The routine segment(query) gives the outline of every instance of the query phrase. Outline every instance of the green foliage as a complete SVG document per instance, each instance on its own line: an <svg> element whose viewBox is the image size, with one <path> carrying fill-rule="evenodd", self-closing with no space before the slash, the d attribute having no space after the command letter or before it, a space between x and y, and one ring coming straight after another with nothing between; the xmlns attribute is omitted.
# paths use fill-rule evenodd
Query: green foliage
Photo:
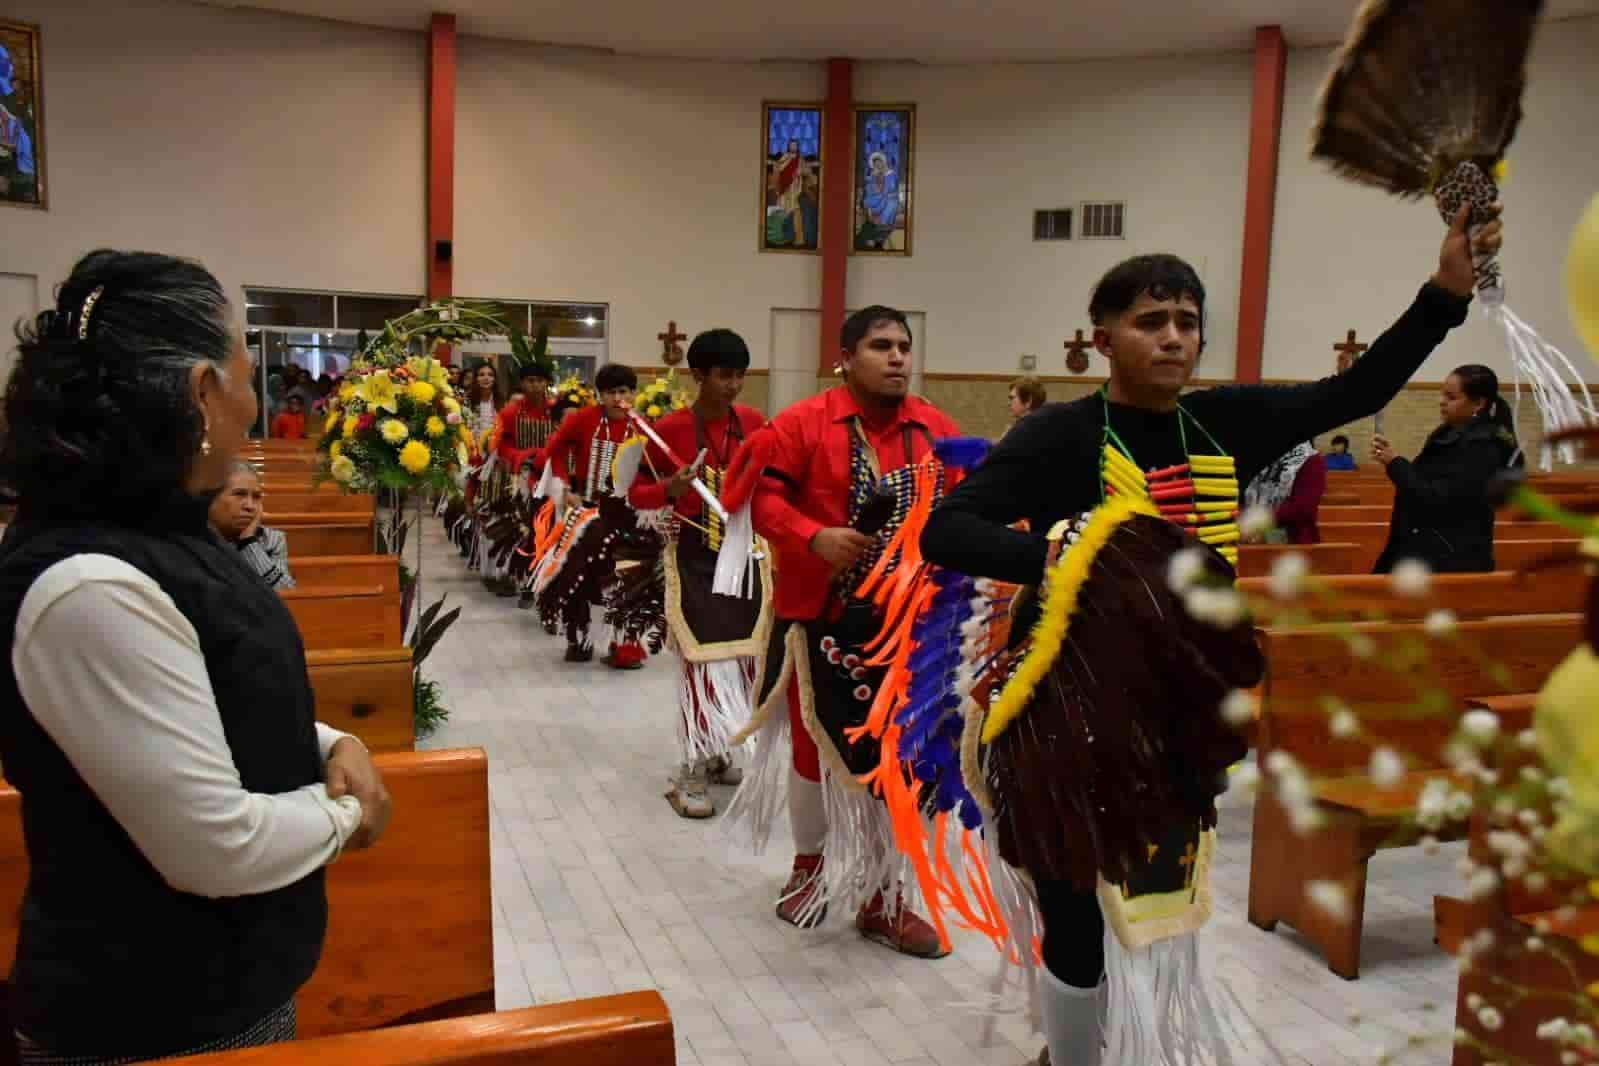
<svg viewBox="0 0 1599 1066"><path fill-rule="evenodd" d="M444 596L423 611L412 634L411 645L413 652L413 669L419 671L422 664L444 634L458 618L462 609L458 608L440 616L448 596Z"/></svg>
<svg viewBox="0 0 1599 1066"><path fill-rule="evenodd" d="M414 699L414 724L415 734L418 739L424 739L432 735L442 723L450 717L449 709L443 704L443 690L439 682L423 679L417 676L413 685Z"/></svg>

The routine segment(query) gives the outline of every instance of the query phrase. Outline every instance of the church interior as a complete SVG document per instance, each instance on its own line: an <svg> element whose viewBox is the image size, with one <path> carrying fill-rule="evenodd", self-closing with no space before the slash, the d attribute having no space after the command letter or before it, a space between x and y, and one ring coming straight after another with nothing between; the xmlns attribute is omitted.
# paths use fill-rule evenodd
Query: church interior
<svg viewBox="0 0 1599 1066"><path fill-rule="evenodd" d="M699 1066L1292 1066L1599 1062L1599 717L1593 680L1599 467L1582 461L1580 425L1599 425L1599 0L1291 0L842 4L341 0L0 0L0 315L11 434L37 361L20 325L54 320L83 347L116 332L118 282L66 297L87 252L145 250L200 263L220 287L255 406L233 451L257 489L245 540L285 554L294 584L273 594L297 627L317 722L359 742L393 812L377 843L353 844L327 769L315 785L333 829L320 960L294 993L295 1040L268 1045L177 1043L205 1062ZM832 560L830 532L868 540L860 465L902 493L892 522L937 524L938 508L886 474L902 430L875 436L860 377L884 358L927 444L903 429L904 470L974 510L986 464L954 462L933 438L980 439L990 467L1020 462L1057 406L1105 412L1089 458L1101 517L1147 477L1151 504L1171 502L1151 460L1118 474L1131 434L1099 294L1120 263L1176 255L1200 284L1183 394L1285 395L1327 378L1374 381L1390 324L1455 313L1367 414L1315 427L1233 427L1329 460L1305 538L1250 533L1245 448L1226 448L1226 534L1199 533L1208 504L1182 513L1227 589L1206 600L1259 659L1203 710L1239 738L1201 804L1211 822L1174 846L1177 893L1100 873L1093 933L1043 949L1042 878L1018 864L996 728L976 732L1034 661L993 640L993 688L950 665L955 800L931 786L893 715L865 721L904 802L882 796L818 709L831 672L878 714L881 654L841 661L826 610L819 653L794 605L873 570L882 604L953 605L930 532ZM12 971L1 1062L111 1063L115 1044L44 1045L42 812L63 783L13 766L41 743L109 825L122 814L59 732L29 715L40 688L23 653L29 502L6 465L26 448L0 447L9 537L0 551L0 615L14 621L14 682L0 691L0 946ZM1392 72L1388 117L1447 97L1520 100L1491 186L1503 208L1502 290L1483 287L1482 215L1441 213L1442 189L1376 188L1329 147L1330 72L1363 73L1350 53L1360 44L1434 59ZM1395 540L1424 522L1404 477L1436 449L1470 365L1491 370L1517 454L1496 464L1482 566L1390 565ZM1052 536L1039 581L975 572L960 588L980 621L1044 598L1030 648L1044 640L1062 557L1120 536L1087 518ZM1473 81L1448 47L1377 32L1423 9L1483 50L1507 10L1534 26L1521 87L1495 66ZM1049 1021L1059 951L1097 952L1105 921L1107 983L1079 1054ZM763 611L732 673L710 666L728 546L754 522L743 599ZM784 902L809 894L801 795L819 776L835 907L797 921ZM848 881L835 848L903 866L927 951L910 946L899 903ZM1045 547L1038 519L1070 478L1064 450L1018 498L985 516ZM840 520L761 509L770 496L801 512L837 431ZM1197 502L1216 468L1173 389L1185 482ZM179 577L152 576L194 626L220 701L225 683ZM586 586L590 522L607 530L592 636ZM213 895L160 888L222 922L247 921ZM1116 997L1161 964L1182 969L1130 1008ZM680 753L685 737L726 711L719 747ZM1144 284L1136 299L1191 307L1170 280ZM1125 1042L1103 997L1158 1036ZM1182 931L1129 940L1157 909ZM100 1027L93 997L72 1004L77 1026ZM1011 401L1036 387L1049 405L1020 416ZM1138 721L1129 766L1157 747ZM758 485L739 510L739 456ZM150 853L133 828L105 847ZM1439 291L1454 255L1466 288Z"/></svg>

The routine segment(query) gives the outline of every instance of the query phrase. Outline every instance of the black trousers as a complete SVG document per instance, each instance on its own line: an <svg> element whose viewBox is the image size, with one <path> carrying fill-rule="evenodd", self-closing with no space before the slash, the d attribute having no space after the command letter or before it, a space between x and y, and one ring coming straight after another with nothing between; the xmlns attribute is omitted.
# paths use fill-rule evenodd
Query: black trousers
<svg viewBox="0 0 1599 1066"><path fill-rule="evenodd" d="M1063 982L1073 987L1085 989L1097 987L1104 971L1104 921L1096 891L1082 891L1066 881L1035 881L1043 928L1042 955L1046 968Z"/></svg>

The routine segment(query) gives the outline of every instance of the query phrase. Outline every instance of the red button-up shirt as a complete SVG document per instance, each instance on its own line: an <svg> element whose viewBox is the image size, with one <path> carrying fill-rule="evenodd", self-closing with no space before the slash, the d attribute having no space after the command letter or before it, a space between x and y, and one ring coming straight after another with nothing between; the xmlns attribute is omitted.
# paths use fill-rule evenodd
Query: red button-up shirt
<svg viewBox="0 0 1599 1066"><path fill-rule="evenodd" d="M668 415L654 424L655 430L681 462L673 462L652 442L646 444L647 458L628 492L628 502L639 511L661 510L674 503L676 513L685 518L696 519L704 508L699 494L691 490L681 494L676 501L668 501L665 482L678 471L679 466L693 461L700 449L693 410L684 409ZM704 426L708 447L706 466L723 470L727 468L740 445L765 423L764 415L755 408L735 404L733 413L737 418L740 432L731 431L731 417L706 422Z"/></svg>
<svg viewBox="0 0 1599 1066"><path fill-rule="evenodd" d="M569 481L569 486L579 492L585 491L589 473L591 443L605 418L604 407L599 404L570 411L565 417L539 459L539 467L553 460L555 476ZM619 444L633 434L632 425L624 418L605 423L606 438ZM600 479L603 484L609 484L608 474Z"/></svg>
<svg viewBox="0 0 1599 1066"><path fill-rule="evenodd" d="M958 424L927 401L911 396L890 413L864 411L844 385L786 408L764 430L775 435L775 449L750 503L755 530L768 540L778 555L774 608L780 618L796 620L818 618L827 606L833 577L828 564L810 550L811 539L822 529L849 525L851 421L859 416L867 439L876 452L882 475L926 457L931 447L926 439L958 436ZM911 434L912 457L905 456L905 427L926 429Z"/></svg>

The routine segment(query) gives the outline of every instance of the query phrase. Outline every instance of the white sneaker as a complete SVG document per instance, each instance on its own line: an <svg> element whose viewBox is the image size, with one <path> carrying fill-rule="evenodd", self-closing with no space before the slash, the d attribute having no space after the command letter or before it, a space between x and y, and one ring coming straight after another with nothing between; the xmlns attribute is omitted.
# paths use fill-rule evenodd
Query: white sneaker
<svg viewBox="0 0 1599 1066"><path fill-rule="evenodd" d="M666 794L668 801L681 817L689 819L705 819L714 816L715 808L708 794L705 764L701 762L691 765L684 765Z"/></svg>

